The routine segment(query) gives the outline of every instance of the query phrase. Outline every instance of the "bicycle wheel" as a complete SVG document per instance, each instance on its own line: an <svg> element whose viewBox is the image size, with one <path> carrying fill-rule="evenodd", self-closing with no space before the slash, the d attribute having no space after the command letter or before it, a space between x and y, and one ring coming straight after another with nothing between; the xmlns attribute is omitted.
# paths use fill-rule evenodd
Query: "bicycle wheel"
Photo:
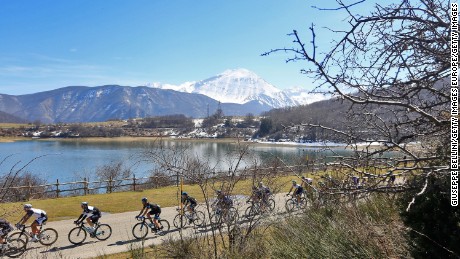
<svg viewBox="0 0 460 259"><path fill-rule="evenodd" d="M75 245L78 245L84 242L87 236L87 232L81 227L76 227L72 229L71 230L68 235L68 238L69 242Z"/></svg>
<svg viewBox="0 0 460 259"><path fill-rule="evenodd" d="M20 239L8 239L8 243L10 247L4 253L7 257L14 258L20 257L26 250L26 243L24 240Z"/></svg>
<svg viewBox="0 0 460 259"><path fill-rule="evenodd" d="M184 228L187 223L187 219L188 220L184 215L179 214L177 215L176 215L173 221L173 225L178 229Z"/></svg>
<svg viewBox="0 0 460 259"><path fill-rule="evenodd" d="M239 217L238 213L236 209L237 208L232 207L227 211L226 216L226 223L230 225L237 222Z"/></svg>
<svg viewBox="0 0 460 259"><path fill-rule="evenodd" d="M196 227L200 227L204 225L205 223L205 214L201 211L195 211L193 218L193 223Z"/></svg>
<svg viewBox="0 0 460 259"><path fill-rule="evenodd" d="M58 233L55 229L51 228L47 228L43 230L42 230L40 234L39 235L39 241L42 245L49 246L53 244L57 241L58 237Z"/></svg>
<svg viewBox="0 0 460 259"><path fill-rule="evenodd" d="M95 232L95 237L99 240L104 241L102 240L107 240L111 235L112 234L112 230L110 226L111 225L105 224L101 224L95 229L94 234Z"/></svg>
<svg viewBox="0 0 460 259"><path fill-rule="evenodd" d="M255 205L252 205L248 207L245 211L244 217L249 218L251 218L255 216L256 214L256 210L254 206Z"/></svg>
<svg viewBox="0 0 460 259"><path fill-rule="evenodd" d="M170 229L170 225L169 221L162 219L158 220L162 233L163 232L168 232Z"/></svg>
<svg viewBox="0 0 460 259"><path fill-rule="evenodd" d="M210 221L211 226L215 226L220 227L222 222L222 218L221 214L215 214L211 216Z"/></svg>
<svg viewBox="0 0 460 259"><path fill-rule="evenodd" d="M16 232L12 234L8 237L11 239L20 239L24 241L26 245L27 245L27 244L29 240L29 236L24 232Z"/></svg>
<svg viewBox="0 0 460 259"><path fill-rule="evenodd" d="M303 195L303 197L301 197L299 206L300 206L301 209L305 209L307 206L307 201L308 203L307 197L306 199Z"/></svg>
<svg viewBox="0 0 460 259"><path fill-rule="evenodd" d="M292 198L291 198L287 200L285 206L287 212L289 213L293 211L296 206L296 201Z"/></svg>
<svg viewBox="0 0 460 259"><path fill-rule="evenodd" d="M148 233L149 229L149 228L146 223L142 222L135 224L132 230L132 232L133 236L137 239L142 239L146 237Z"/></svg>

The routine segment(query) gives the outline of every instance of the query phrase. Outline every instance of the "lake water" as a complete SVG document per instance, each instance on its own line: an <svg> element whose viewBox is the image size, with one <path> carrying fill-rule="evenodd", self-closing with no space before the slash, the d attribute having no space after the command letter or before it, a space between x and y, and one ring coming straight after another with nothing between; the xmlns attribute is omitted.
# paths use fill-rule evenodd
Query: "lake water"
<svg viewBox="0 0 460 259"><path fill-rule="evenodd" d="M152 162L141 161L143 153L149 150L156 150L158 143L153 140L133 141L120 141L107 139L100 141L88 141L76 140L72 141L46 140L39 140L21 141L9 143L0 143L0 168L0 176L8 172L12 168L19 169L35 158L25 169L30 172L38 175L50 182L55 182L57 178L62 182L75 180L82 176L93 175L97 167L123 161L124 166L131 169L137 176L146 176L157 166ZM227 170L236 160L237 154L233 153L238 147L233 143L202 141L180 141L168 140L164 142L167 147L189 145L188 152L201 158L208 160L210 164L218 170ZM319 149L294 146L272 146L252 145L247 160L243 161L240 168L252 164L253 160L260 163L276 156L281 158L291 164L294 158L304 159L308 156L312 158L318 156ZM351 151L337 150L342 154L348 153Z"/></svg>

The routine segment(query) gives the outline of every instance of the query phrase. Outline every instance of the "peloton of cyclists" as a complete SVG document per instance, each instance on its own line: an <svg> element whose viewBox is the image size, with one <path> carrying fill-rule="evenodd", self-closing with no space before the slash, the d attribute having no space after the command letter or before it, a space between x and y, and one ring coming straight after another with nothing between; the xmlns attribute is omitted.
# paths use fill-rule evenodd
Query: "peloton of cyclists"
<svg viewBox="0 0 460 259"><path fill-rule="evenodd" d="M160 219L161 209L161 208L158 204L150 203L149 203L147 198L143 197L141 200L143 207L139 213L140 214L135 217L137 219L141 217L145 217L147 214L147 219L149 219L150 223L155 225L153 230L156 231L160 230L164 227L160 226L158 220ZM153 221L152 218L152 214L153 216Z"/></svg>
<svg viewBox="0 0 460 259"><path fill-rule="evenodd" d="M16 225L17 229L23 225L28 221L31 216L34 216L35 218L31 225L32 232L31 235L32 237L30 241L35 242L39 241L38 240L39 229L37 228L40 226L45 222L46 222L48 218L45 211L40 209L32 208L32 204L25 204L23 207L26 213Z"/></svg>
<svg viewBox="0 0 460 259"><path fill-rule="evenodd" d="M87 229L90 233L94 233L95 227L94 229L94 224L97 224L100 217L101 217L101 213L99 209L93 206L88 206L88 202L81 202L81 207L83 210L82 214L79 217L74 223L77 224L81 223L85 218L89 226Z"/></svg>

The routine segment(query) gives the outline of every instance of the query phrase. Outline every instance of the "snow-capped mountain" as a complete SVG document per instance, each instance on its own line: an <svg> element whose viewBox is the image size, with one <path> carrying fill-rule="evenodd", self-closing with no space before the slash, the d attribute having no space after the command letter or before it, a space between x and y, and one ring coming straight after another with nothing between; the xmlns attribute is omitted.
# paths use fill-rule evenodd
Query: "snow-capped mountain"
<svg viewBox="0 0 460 259"><path fill-rule="evenodd" d="M303 89L299 87L288 89L283 91L290 97L290 98L296 102L301 105L310 104L310 103L317 102L323 100L328 99L328 97L322 94L316 93L311 93L307 90Z"/></svg>
<svg viewBox="0 0 460 259"><path fill-rule="evenodd" d="M182 92L202 94L214 99L223 103L231 103L244 104L255 100L261 104L267 105L273 108L277 108L298 105L299 103L291 98L283 91L270 84L254 73L246 69L234 69L232 70L227 70L216 76L197 82L187 82L180 85L179 86L167 84L154 83L149 85L150 87L175 90Z"/></svg>

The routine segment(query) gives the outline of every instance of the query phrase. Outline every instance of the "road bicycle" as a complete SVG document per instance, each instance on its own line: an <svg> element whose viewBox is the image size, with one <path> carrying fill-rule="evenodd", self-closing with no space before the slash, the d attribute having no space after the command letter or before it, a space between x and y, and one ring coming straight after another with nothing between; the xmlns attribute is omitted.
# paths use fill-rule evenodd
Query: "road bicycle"
<svg viewBox="0 0 460 259"><path fill-rule="evenodd" d="M221 227L223 223L226 223L227 225L231 225L237 222L239 217L237 209L235 207L231 207L227 208L218 206L217 205L213 205L212 207L214 212L210 219L211 226L214 226Z"/></svg>
<svg viewBox="0 0 460 259"><path fill-rule="evenodd" d="M142 217L136 217L137 220L142 222L136 223L133 227L132 232L133 236L137 239L144 239L147 235L149 231L149 229L154 233L156 233L162 235L169 231L170 229L170 223L166 220L162 219L158 219L158 222L160 226L159 230L155 227L154 223L147 223L145 217L141 216Z"/></svg>
<svg viewBox="0 0 460 259"><path fill-rule="evenodd" d="M291 198L286 201L285 206L287 212L290 213L296 210L305 209L307 205L307 198L303 195L298 194L300 195L300 199L298 200L293 194Z"/></svg>
<svg viewBox="0 0 460 259"><path fill-rule="evenodd" d="M16 258L22 256L26 250L26 246L27 246L26 242L22 239L12 239L11 236L6 236L6 242L7 240L6 246L2 247L0 244L0 258L4 257L5 256L11 258Z"/></svg>
<svg viewBox="0 0 460 259"><path fill-rule="evenodd" d="M95 226L94 230L90 227L85 227L84 221L80 221L75 223L77 226L70 230L69 234L68 235L68 239L72 244L77 245L82 244L86 239L88 234L89 234L91 238L95 238L102 241L106 240L110 237L112 233L112 229L110 225L107 224L95 223L94 228Z"/></svg>
<svg viewBox="0 0 460 259"><path fill-rule="evenodd" d="M192 211L187 210L187 207L183 207L182 209L179 208L175 209L179 212L175 217L173 221L173 225L177 228L179 229L183 228L188 224L192 224L196 226L196 227L200 227L204 225L205 221L205 214L201 211L197 211L196 209Z"/></svg>
<svg viewBox="0 0 460 259"><path fill-rule="evenodd" d="M37 241L34 242L38 242L43 245L48 246L52 245L53 244L57 241L58 237L58 233L55 229L51 228L47 228L43 229L43 227L46 223L47 222L43 222L39 227L39 233L37 236ZM29 243L31 236L32 238L31 233L26 232L26 228L30 228L30 226L21 225L17 224L16 227L18 228L19 232L12 233L10 236L11 239L20 239L24 241L26 245Z"/></svg>
<svg viewBox="0 0 460 259"><path fill-rule="evenodd" d="M245 212L244 216L247 218L251 218L255 216L273 212L275 208L275 201L273 198L269 198L265 203L262 199L257 201L252 200L248 203L250 203L249 207L245 210Z"/></svg>

